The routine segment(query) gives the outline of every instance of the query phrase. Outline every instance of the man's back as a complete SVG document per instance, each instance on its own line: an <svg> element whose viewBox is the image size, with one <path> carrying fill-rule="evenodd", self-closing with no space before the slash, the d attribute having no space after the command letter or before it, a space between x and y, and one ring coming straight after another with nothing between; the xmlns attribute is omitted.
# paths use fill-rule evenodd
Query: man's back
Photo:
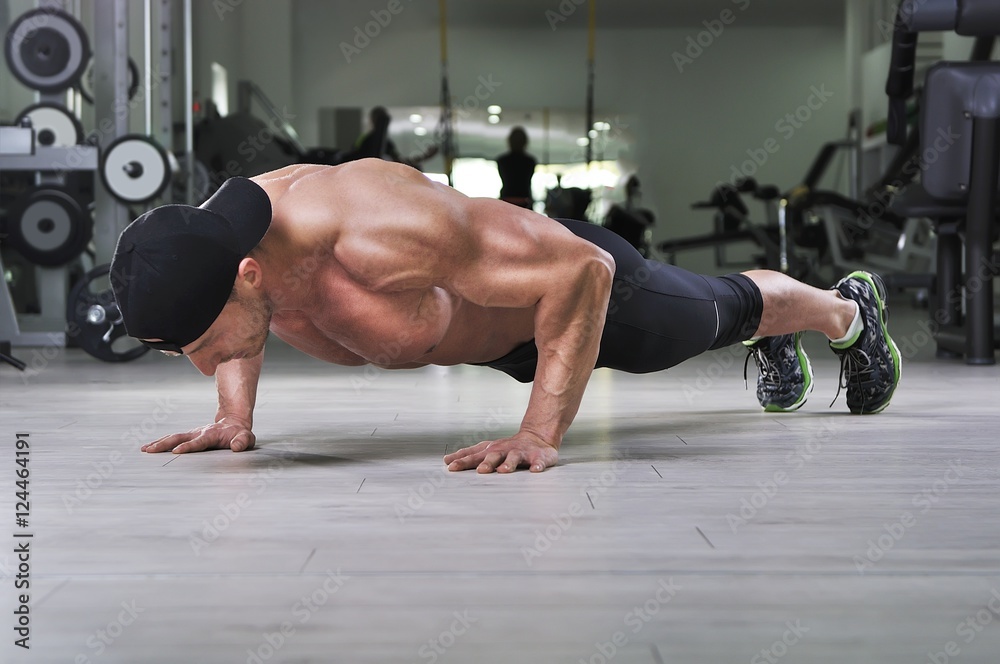
<svg viewBox="0 0 1000 664"><path fill-rule="evenodd" d="M382 366L402 367L491 361L533 338L533 300L519 294L532 284L520 277L504 280L501 273L520 271L500 260L505 254L516 264L529 265L534 273L544 275L553 258L547 238L567 239L558 225L487 199L478 202L430 180L411 168L376 160L363 160L340 166L292 166L255 179L272 200L273 223L259 250L274 307L271 331L302 351L326 361L354 365L369 362ZM463 281L484 281L477 290Z"/></svg>

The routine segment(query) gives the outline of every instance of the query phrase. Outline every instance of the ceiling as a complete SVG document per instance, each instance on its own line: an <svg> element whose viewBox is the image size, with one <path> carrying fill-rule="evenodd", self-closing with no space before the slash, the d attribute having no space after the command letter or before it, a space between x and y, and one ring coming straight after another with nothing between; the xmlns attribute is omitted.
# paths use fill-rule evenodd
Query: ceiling
<svg viewBox="0 0 1000 664"><path fill-rule="evenodd" d="M724 10L729 9L736 19L732 23L747 26L820 26L843 27L846 0L597 0L597 19L599 28L644 28L699 27L706 21L717 19ZM492 28L551 29L561 27L585 27L587 23L587 0L447 0L448 22L450 26L466 28ZM438 2L413 2L410 6L435 25L438 20Z"/></svg>

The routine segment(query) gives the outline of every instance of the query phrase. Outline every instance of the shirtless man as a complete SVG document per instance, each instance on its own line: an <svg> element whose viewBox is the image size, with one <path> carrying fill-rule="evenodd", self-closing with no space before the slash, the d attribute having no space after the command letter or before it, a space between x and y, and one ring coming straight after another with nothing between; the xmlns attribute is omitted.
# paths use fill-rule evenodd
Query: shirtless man
<svg viewBox="0 0 1000 664"><path fill-rule="evenodd" d="M144 445L142 451L182 453L221 448L243 451L254 447L253 408L268 331L311 356L335 364L358 366L370 363L388 369L469 363L489 365L533 386L520 429L507 438L479 443L444 457L449 469L510 472L524 466L537 473L556 463L559 446L576 413L595 365L639 373L664 369L711 348L745 342L760 368L757 395L766 410L795 410L812 388L812 370L799 341L803 330L823 331L841 358L849 408L856 413L875 413L887 406L899 378L900 356L885 329L884 290L877 276L856 272L829 290L814 289L778 272L759 270L722 277L706 277L644 259L625 241L603 228L581 222L555 220L494 199L470 198L403 165L368 159L334 167L299 164L249 179L232 178L202 207L166 205L143 214L121 234L112 266L113 287L128 333L164 353L186 356L205 376L216 375L219 403L214 423Z"/></svg>

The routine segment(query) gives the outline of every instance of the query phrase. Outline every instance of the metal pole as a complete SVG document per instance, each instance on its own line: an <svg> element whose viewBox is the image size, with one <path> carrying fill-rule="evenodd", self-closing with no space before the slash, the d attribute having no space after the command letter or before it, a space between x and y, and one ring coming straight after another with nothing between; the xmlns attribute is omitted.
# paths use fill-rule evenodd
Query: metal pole
<svg viewBox="0 0 1000 664"><path fill-rule="evenodd" d="M970 184L966 223L966 251L965 270L966 304L967 364L984 365L994 364L993 273L992 229L997 192L998 167L997 155L1000 150L1000 120L993 118L974 118L973 123L973 148Z"/></svg>
<svg viewBox="0 0 1000 664"><path fill-rule="evenodd" d="M779 203L778 214L779 236L779 267L781 272L787 274L789 270L789 263L787 237L787 215L788 199L782 198Z"/></svg>
<svg viewBox="0 0 1000 664"><path fill-rule="evenodd" d="M440 93L441 113L440 125L441 129L441 150L449 186L454 186L453 171L455 153L454 132L450 90L448 79L447 21L447 0L439 0L439 27L441 70L441 89Z"/></svg>
<svg viewBox="0 0 1000 664"><path fill-rule="evenodd" d="M596 33L596 0L590 0L589 7L588 50L588 73L586 107L586 126L584 134L586 141L586 161L588 168L592 160L592 142L590 135L594 122L594 100Z"/></svg>
<svg viewBox="0 0 1000 664"><path fill-rule="evenodd" d="M110 0L94 3L94 95L95 125L101 129L98 133L100 148L105 150L112 141L128 132L128 94L127 71L128 45L128 9L126 0ZM95 187L95 226L94 235L97 264L109 262L119 235L129 222L127 209L112 196L103 186Z"/></svg>
<svg viewBox="0 0 1000 664"><path fill-rule="evenodd" d="M152 51L153 47L152 40L152 0L144 0L143 7L144 31L144 74L145 96L145 126L144 133L148 135L153 135L152 108L152 91L153 87L152 62Z"/></svg>
<svg viewBox="0 0 1000 664"><path fill-rule="evenodd" d="M185 94L185 152L189 166L186 179L186 203L193 206L195 185L194 177L193 116L193 45L192 4L191 0L184 0L184 50L185 72L184 76Z"/></svg>
<svg viewBox="0 0 1000 664"><path fill-rule="evenodd" d="M82 94L80 93L79 86L75 86L67 91L71 102L69 106L76 117L81 119L82 115ZM83 24L83 20L81 5L81 0L72 0L72 15Z"/></svg>
<svg viewBox="0 0 1000 664"><path fill-rule="evenodd" d="M159 143L172 151L176 150L173 127L173 66L172 62L173 48L173 37L174 5L173 0L159 0L159 54L157 96L159 103L157 119L159 127L156 138Z"/></svg>

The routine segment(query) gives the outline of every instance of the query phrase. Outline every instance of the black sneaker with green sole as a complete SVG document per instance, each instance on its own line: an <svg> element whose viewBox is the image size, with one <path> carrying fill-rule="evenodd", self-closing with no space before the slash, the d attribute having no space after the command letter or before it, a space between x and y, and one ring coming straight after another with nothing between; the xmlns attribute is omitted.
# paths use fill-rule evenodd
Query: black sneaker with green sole
<svg viewBox="0 0 1000 664"><path fill-rule="evenodd" d="M858 302L864 328L856 337L840 344L830 343L831 348L841 359L841 377L835 402L842 388L846 388L848 408L855 414L877 414L887 407L899 382L901 373L901 356L887 329L888 312L885 287L879 275L857 270L840 281L834 287L844 298Z"/></svg>
<svg viewBox="0 0 1000 664"><path fill-rule="evenodd" d="M755 341L743 342L749 352L744 367L744 379L746 383L746 370L750 357L754 359L759 372L757 384L757 398L764 410L770 412L783 412L796 410L802 406L813 387L813 373L809 359L801 345L802 331L797 333L763 338Z"/></svg>

